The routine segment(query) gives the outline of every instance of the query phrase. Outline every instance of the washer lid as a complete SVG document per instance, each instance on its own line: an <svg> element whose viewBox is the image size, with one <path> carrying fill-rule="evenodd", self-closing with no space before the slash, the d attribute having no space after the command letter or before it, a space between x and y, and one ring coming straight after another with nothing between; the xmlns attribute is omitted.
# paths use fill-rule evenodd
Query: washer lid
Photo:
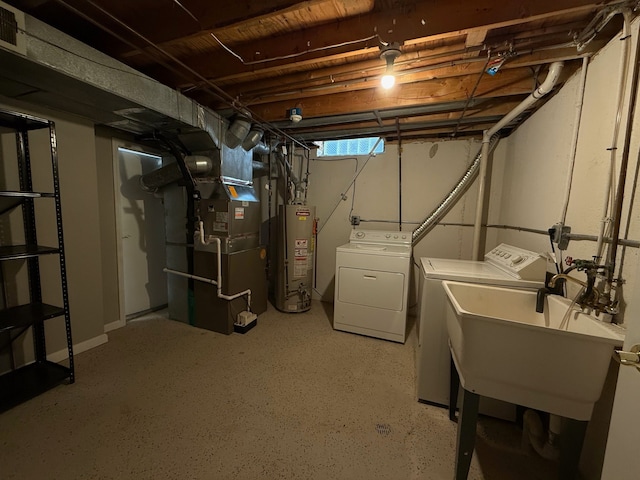
<svg viewBox="0 0 640 480"><path fill-rule="evenodd" d="M514 277L494 266L484 261L479 261L433 258L422 257L420 260L422 271L425 278L430 279L444 279L476 283L521 286L536 288L543 286L543 282L529 281L522 280Z"/></svg>
<svg viewBox="0 0 640 480"><path fill-rule="evenodd" d="M407 245L396 245L374 244L349 243L338 247L336 251L353 254L363 254L384 256L388 256L411 257L411 247Z"/></svg>

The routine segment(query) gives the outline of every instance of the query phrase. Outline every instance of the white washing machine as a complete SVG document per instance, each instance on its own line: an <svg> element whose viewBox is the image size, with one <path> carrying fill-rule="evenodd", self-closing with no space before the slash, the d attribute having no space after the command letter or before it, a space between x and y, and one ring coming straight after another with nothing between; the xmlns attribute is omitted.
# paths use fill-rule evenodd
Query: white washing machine
<svg viewBox="0 0 640 480"><path fill-rule="evenodd" d="M418 400L442 406L449 406L450 368L450 355L446 322L446 312L447 298L442 284L443 280L478 283L515 288L537 289L544 286L546 271L546 259L539 254L502 243L485 255L485 261L473 261L422 257L420 261L421 269L419 293L419 312L417 325L418 345L416 354L417 390ZM515 414L515 407L501 402L489 400L482 398L481 413L511 420Z"/></svg>
<svg viewBox="0 0 640 480"><path fill-rule="evenodd" d="M398 232L367 230L357 230L351 231L350 242L337 248L336 263L333 329L404 343L406 338L406 322L412 248L411 250L411 232Z"/></svg>

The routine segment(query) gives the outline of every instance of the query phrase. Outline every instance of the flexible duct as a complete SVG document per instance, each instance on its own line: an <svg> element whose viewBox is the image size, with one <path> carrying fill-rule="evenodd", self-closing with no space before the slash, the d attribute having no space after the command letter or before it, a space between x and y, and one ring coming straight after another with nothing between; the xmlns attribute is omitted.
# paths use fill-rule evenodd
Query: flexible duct
<svg viewBox="0 0 640 480"><path fill-rule="evenodd" d="M482 149L480 149L476 155L473 162L449 194L445 198L417 228L413 231L412 238L412 244L415 245L436 226L441 219L446 215L468 189L473 182L477 175L482 155ZM499 139L499 135L495 134L491 139L489 147L490 153L495 147Z"/></svg>
<svg viewBox="0 0 640 480"><path fill-rule="evenodd" d="M428 217L412 232L412 244L416 245L425 235L431 231L440 220L444 217L467 190L478 174L483 158L488 156L496 146L499 139L498 132L528 108L540 98L548 93L557 81L563 66L563 62L554 62L551 66L548 74L543 84L494 126L485 132L483 139L483 148L479 151L471 165L453 189ZM484 197L484 178L482 178L480 193ZM484 205L479 199L479 209ZM474 235L474 251L476 242ZM482 165L486 168L486 162ZM476 230L479 230L476 222Z"/></svg>

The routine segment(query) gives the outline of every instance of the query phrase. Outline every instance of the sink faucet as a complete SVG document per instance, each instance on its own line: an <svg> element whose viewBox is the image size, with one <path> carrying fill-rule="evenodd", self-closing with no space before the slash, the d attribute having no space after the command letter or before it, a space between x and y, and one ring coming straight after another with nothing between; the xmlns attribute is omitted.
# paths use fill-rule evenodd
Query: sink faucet
<svg viewBox="0 0 640 480"><path fill-rule="evenodd" d="M595 285L596 280L599 274L607 271L608 267L599 265L593 260L574 260L571 267L563 273L557 274L552 277L547 285L551 288L554 288L559 280L569 281L580 285L584 290L575 301L583 308L589 308L595 310L597 316L601 312L612 314L617 313L617 308L606 294L601 293ZM536 311L541 313L544 305L544 296L550 292L547 288L538 290ZM587 278L586 282L568 275L573 270L583 271Z"/></svg>

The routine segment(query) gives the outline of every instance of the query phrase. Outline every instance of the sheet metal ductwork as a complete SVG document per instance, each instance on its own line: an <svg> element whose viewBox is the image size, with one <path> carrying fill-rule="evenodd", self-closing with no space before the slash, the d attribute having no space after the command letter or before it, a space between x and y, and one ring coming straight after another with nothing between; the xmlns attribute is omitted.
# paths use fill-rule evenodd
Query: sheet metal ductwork
<svg viewBox="0 0 640 480"><path fill-rule="evenodd" d="M158 189L177 181L182 178L182 173L176 161L161 168L140 177L140 185L142 189L148 192L156 192ZM188 156L184 159L187 167L193 176L204 176L211 172L213 168L214 162L212 158L201 155L196 156Z"/></svg>
<svg viewBox="0 0 640 480"><path fill-rule="evenodd" d="M468 189L478 175L479 168L482 157L482 149L480 149L474 159L470 166L452 190L444 199L418 227L412 232L412 245L415 245L434 228L451 209ZM500 136L496 134L491 137L489 147L489 154L495 149Z"/></svg>

